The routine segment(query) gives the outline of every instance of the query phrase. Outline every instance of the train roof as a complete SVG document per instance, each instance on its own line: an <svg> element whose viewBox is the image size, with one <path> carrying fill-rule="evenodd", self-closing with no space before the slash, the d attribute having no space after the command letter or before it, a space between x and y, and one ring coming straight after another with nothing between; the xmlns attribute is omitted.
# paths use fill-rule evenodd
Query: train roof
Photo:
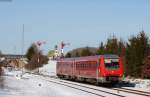
<svg viewBox="0 0 150 97"><path fill-rule="evenodd" d="M65 58L58 59L58 61L62 61L60 60L65 61L63 60L67 61L78 60L82 60L91 59L91 60L95 59L96 60L103 56L104 58L108 59L113 58L111 59L115 59L119 58L119 56L114 54L103 54L105 55L101 55L89 56L79 57Z"/></svg>
<svg viewBox="0 0 150 97"><path fill-rule="evenodd" d="M119 58L119 56L114 54L106 54L105 53L104 58Z"/></svg>

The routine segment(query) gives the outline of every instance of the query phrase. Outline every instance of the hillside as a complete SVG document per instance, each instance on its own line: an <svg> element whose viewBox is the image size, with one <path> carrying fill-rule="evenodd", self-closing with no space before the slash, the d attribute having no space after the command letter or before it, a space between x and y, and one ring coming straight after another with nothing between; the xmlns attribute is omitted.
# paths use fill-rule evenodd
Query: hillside
<svg viewBox="0 0 150 97"><path fill-rule="evenodd" d="M91 55L95 55L98 49L99 48L93 47L80 47L82 48L77 48L70 51L66 54L66 58L67 57L71 55L71 57L75 57L82 56L83 51L88 50L89 54Z"/></svg>

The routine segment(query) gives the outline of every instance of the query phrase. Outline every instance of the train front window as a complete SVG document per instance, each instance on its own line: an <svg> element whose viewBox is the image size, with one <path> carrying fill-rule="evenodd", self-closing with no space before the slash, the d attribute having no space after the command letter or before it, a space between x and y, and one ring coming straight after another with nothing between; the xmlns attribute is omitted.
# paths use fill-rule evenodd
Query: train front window
<svg viewBox="0 0 150 97"><path fill-rule="evenodd" d="M119 67L119 60L117 59L105 59L105 68L110 69L118 69Z"/></svg>

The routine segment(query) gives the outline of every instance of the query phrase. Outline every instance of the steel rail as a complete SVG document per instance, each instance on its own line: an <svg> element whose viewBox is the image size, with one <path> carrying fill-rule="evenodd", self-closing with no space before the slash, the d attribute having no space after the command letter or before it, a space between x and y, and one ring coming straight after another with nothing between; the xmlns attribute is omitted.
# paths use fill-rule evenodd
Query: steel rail
<svg viewBox="0 0 150 97"><path fill-rule="evenodd" d="M125 96L114 93L102 90L93 88L90 87L77 84L68 82L65 82L61 80L62 81L58 81L62 83L59 84L64 83L74 85L81 87L86 88L97 91L107 93L105 94L109 94L121 97L127 97ZM45 77L49 77L47 76L43 75L45 76L41 75L41 76ZM56 79L58 78L53 78L53 77L51 78ZM55 82L53 83L57 83L59 82ZM72 87L72 88L74 87L70 86L68 87ZM101 96L104 97L102 94ZM49 80L48 80L46 81L51 81ZM82 91L87 91L85 90L84 90ZM52 82L53 82L53 81L52 80ZM81 90L82 90L82 89L81 88ZM100 96L99 94L98 95Z"/></svg>
<svg viewBox="0 0 150 97"><path fill-rule="evenodd" d="M112 88L113 90L117 90L119 93L120 91L134 94L143 95L141 96L146 96L150 97L150 92L148 92L137 90L130 89L122 88Z"/></svg>

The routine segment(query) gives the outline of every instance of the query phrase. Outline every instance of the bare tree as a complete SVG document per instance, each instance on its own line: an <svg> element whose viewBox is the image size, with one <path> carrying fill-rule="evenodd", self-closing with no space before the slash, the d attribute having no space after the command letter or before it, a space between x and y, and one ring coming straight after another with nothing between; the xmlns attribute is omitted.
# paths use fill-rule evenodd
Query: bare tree
<svg viewBox="0 0 150 97"><path fill-rule="evenodd" d="M26 54L28 60L28 64L26 64L25 68L26 66L26 69L32 70L43 66L43 65L48 63L48 57L43 55L42 51L40 51L40 50L36 44L32 44L29 48Z"/></svg>

